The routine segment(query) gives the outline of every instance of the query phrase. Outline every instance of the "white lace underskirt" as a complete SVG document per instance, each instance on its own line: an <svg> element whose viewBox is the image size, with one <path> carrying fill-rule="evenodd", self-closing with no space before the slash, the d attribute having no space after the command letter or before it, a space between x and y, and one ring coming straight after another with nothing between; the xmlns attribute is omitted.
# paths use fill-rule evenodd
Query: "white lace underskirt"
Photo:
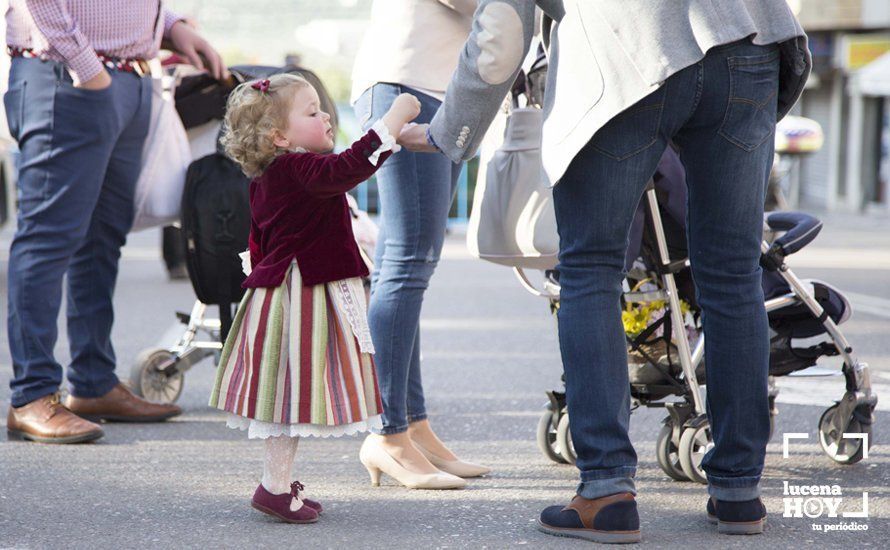
<svg viewBox="0 0 890 550"><path fill-rule="evenodd" d="M332 426L313 424L289 424L265 422L252 419L238 415L227 413L226 427L247 431L248 439L265 439L271 437L287 436L292 437L320 437L324 438L345 436L382 428L382 415L376 415L365 420L348 424Z"/></svg>

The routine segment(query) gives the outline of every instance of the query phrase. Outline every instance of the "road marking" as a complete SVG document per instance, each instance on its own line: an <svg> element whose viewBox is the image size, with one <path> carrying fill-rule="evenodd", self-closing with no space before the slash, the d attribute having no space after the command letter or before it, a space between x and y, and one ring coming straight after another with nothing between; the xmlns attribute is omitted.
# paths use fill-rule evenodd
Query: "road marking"
<svg viewBox="0 0 890 550"><path fill-rule="evenodd" d="M865 270L890 270L890 253L884 250L872 248L867 249L845 248L819 248L803 249L788 258L788 263L793 269L804 268L833 268Z"/></svg>
<svg viewBox="0 0 890 550"><path fill-rule="evenodd" d="M781 404L819 406L829 406L841 399L845 391L844 378L839 376L827 378L797 378L780 377L776 379L776 384L780 391L776 400ZM890 373L871 370L872 392L878 396L877 411L890 411Z"/></svg>
<svg viewBox="0 0 890 550"><path fill-rule="evenodd" d="M156 247L125 246L121 250L122 259L142 261L158 261L162 260L162 255L160 245ZM0 261L8 261L9 257L8 242L0 250Z"/></svg>
<svg viewBox="0 0 890 550"><path fill-rule="evenodd" d="M555 328L555 323L547 318L532 317L507 319L503 318L443 318L421 319L420 325L422 329L427 330L463 331L490 330L502 331L537 330L544 328Z"/></svg>
<svg viewBox="0 0 890 550"><path fill-rule="evenodd" d="M854 308L854 312L859 311L875 316L890 320L890 299L847 291L843 290L842 292L850 301Z"/></svg>
<svg viewBox="0 0 890 550"><path fill-rule="evenodd" d="M549 352L519 351L498 350L494 351L469 351L443 350L423 351L421 356L425 359L468 360L499 359L535 359L548 360L553 364L561 368L561 362L559 351L556 347L556 343L552 343L553 351Z"/></svg>

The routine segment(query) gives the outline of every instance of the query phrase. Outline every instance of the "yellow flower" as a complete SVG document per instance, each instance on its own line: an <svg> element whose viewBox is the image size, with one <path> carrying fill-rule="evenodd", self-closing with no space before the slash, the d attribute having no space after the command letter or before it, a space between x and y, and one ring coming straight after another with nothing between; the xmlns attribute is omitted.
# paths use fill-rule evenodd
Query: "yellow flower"
<svg viewBox="0 0 890 550"><path fill-rule="evenodd" d="M623 312L622 310L622 321L625 332L628 336L634 337L647 328L652 321L653 315L657 312L666 310L667 304L665 300L656 300L645 303L627 303ZM680 310L683 315L690 313L691 309L689 305L685 300L680 300Z"/></svg>
<svg viewBox="0 0 890 550"><path fill-rule="evenodd" d="M633 308L629 303L627 307L622 313L622 320L625 333L631 336L635 336L644 330L649 324L651 317L651 310L649 306L645 306Z"/></svg>

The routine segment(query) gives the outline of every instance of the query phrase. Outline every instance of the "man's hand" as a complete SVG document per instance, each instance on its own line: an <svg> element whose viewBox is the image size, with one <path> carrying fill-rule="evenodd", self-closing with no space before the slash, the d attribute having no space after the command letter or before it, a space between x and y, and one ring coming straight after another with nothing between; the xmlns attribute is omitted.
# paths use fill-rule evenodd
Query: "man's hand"
<svg viewBox="0 0 890 550"><path fill-rule="evenodd" d="M183 21L178 21L170 29L169 36L175 50L186 58L190 64L200 70L207 70L209 74L219 81L228 77L228 73L218 52L188 24ZM210 67L205 67L202 55Z"/></svg>
<svg viewBox="0 0 890 550"><path fill-rule="evenodd" d="M75 87L90 90L98 91L109 87L112 82L111 78L108 72L103 68L97 75L86 81L78 83Z"/></svg>
<svg viewBox="0 0 890 550"><path fill-rule="evenodd" d="M405 125L397 139L397 143L411 151L416 152L420 152L433 153L440 151L427 141L426 131L429 126L428 124L422 124L410 123Z"/></svg>

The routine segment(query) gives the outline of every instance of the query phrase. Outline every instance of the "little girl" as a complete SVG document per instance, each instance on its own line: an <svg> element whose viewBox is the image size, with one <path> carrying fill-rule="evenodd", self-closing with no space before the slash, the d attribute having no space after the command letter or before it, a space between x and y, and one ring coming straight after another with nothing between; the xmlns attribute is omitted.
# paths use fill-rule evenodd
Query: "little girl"
<svg viewBox="0 0 890 550"><path fill-rule="evenodd" d="M366 298L361 278L369 274L354 238L345 193L372 175L385 159L400 148L394 141L405 124L419 115L419 100L406 93L397 98L385 116L347 150L339 154L329 154L335 144L329 115L321 111L317 92L304 78L284 74L236 87L228 101L223 142L227 153L252 179L249 190L252 221L249 240L250 271L243 287L247 288L222 352L209 404L229 413L227 426L247 431L248 438L265 439L264 473L251 501L254 508L290 523L313 523L323 506L299 495L305 488L291 476L299 436L344 436L380 426L382 409L372 357L374 351L366 318Z"/></svg>

